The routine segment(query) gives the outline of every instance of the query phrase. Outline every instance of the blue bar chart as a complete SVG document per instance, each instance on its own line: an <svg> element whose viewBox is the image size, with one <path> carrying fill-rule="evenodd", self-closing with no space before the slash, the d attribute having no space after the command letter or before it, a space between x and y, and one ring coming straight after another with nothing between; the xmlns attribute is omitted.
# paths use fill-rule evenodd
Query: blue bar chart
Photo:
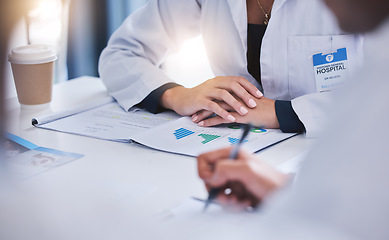
<svg viewBox="0 0 389 240"><path fill-rule="evenodd" d="M231 145L235 145L241 140L237 138L236 138L228 137L228 140ZM247 139L242 142L244 143L248 141L248 140Z"/></svg>
<svg viewBox="0 0 389 240"><path fill-rule="evenodd" d="M176 130L175 130L174 134L177 140L187 137L195 133L195 132L189 130L184 128L180 128Z"/></svg>

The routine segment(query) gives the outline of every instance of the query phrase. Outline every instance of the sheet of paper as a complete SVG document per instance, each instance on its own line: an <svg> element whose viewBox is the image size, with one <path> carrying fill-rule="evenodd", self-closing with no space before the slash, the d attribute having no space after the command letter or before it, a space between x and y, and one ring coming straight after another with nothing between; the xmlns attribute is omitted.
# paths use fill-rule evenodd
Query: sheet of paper
<svg viewBox="0 0 389 240"><path fill-rule="evenodd" d="M214 203L209 204L209 205L206 211L204 212L205 201L199 199L193 198L188 198L176 206L175 206L167 211L167 218L170 219L174 219L174 221L193 219L193 218L205 216L210 216L225 215L226 213L222 206L219 205Z"/></svg>
<svg viewBox="0 0 389 240"><path fill-rule="evenodd" d="M23 180L45 171L68 163L79 158L83 157L83 155L79 154L60 151L58 150L40 147L19 137L12 134L7 134L7 138L5 144L7 159L7 169L10 173L12 178Z"/></svg>
<svg viewBox="0 0 389 240"><path fill-rule="evenodd" d="M42 128L92 137L101 139L124 142L128 142L131 140L131 136L150 128L179 118L179 116L172 112L167 112L156 114L152 114L144 110L138 109L133 109L128 112L121 108L117 102L112 102L95 108L53 121L37 126Z"/></svg>
<svg viewBox="0 0 389 240"><path fill-rule="evenodd" d="M226 239L240 239L248 230L257 228L259 223L259 219L261 219L261 213L257 211L253 212L246 212L227 210L216 204L211 204L205 212L203 210L204 206L204 202L196 199L190 198L179 204L179 205L168 210L169 216L162 220L161 225L166 232L182 237L181 239L208 239L203 237L216 236L215 233L224 240L223 234L225 234L229 237ZM236 234L238 236L232 236Z"/></svg>
<svg viewBox="0 0 389 240"><path fill-rule="evenodd" d="M105 104L114 102L114 99L111 97L107 97L92 103L74 107L74 108L63 111L50 114L45 116L37 117L32 119L32 123L34 126L37 125L43 124L63 118L89 110L100 106Z"/></svg>
<svg viewBox="0 0 389 240"><path fill-rule="evenodd" d="M199 127L197 124L193 123L189 117L184 117L174 121L170 122L148 130L132 137L133 140L146 146L160 150L192 156L197 156L202 153L221 148L236 145L243 131L237 125L214 127ZM260 129L252 129L242 146L249 152L256 152L266 147L296 135L297 134L291 134L283 133L279 130L273 129Z"/></svg>

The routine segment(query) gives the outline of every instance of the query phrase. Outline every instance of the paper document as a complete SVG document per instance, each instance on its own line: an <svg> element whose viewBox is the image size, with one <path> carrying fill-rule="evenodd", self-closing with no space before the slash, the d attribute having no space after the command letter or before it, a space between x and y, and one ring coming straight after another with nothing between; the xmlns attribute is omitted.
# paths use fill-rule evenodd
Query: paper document
<svg viewBox="0 0 389 240"><path fill-rule="evenodd" d="M210 239L206 237L218 235L218 239L244 239L245 233L255 231L260 223L261 213L257 211L253 212L245 212L229 210L224 209L219 205L212 203L206 211L203 211L205 202L200 200L191 198L184 201L179 205L164 212L165 216L160 223L162 228L166 232L180 237L180 239Z"/></svg>
<svg viewBox="0 0 389 240"><path fill-rule="evenodd" d="M239 125L226 125L214 127L200 127L196 124L188 117L181 117L172 111L153 114L138 108L133 108L126 112L121 106L111 98L106 98L94 104L80 107L67 111L40 118L34 118L32 122L34 126L47 129L107 140L122 142L136 142L155 149L175 153L192 156L197 156L202 153L213 150L234 145L238 143L242 133ZM256 152L298 134L287 134L275 129L267 129L253 128L242 146L249 152Z"/></svg>
<svg viewBox="0 0 389 240"><path fill-rule="evenodd" d="M223 214L224 210L222 206L218 204L212 202L208 207L205 213L204 211L205 201L195 198L188 198L176 206L170 209L166 212L168 218L177 218L175 219L182 218L180 219L187 218L192 218L201 215L208 215Z"/></svg>
<svg viewBox="0 0 389 240"><path fill-rule="evenodd" d="M192 156L197 156L202 153L230 146L237 144L242 133L242 131L238 125L223 126L217 127L201 127L191 121L190 117L184 117L177 120L150 129L132 137L133 140L139 143L155 149ZM282 133L282 131L277 129L267 129L253 128L247 138L242 145L243 148L252 153L289 138L297 134L292 134Z"/></svg>
<svg viewBox="0 0 389 240"><path fill-rule="evenodd" d="M133 108L128 112L121 108L117 102L113 102L112 97L111 100L107 99L103 100L103 101L96 104L78 108L73 110L41 118L42 119L36 118L32 120L34 125L38 127L63 132L70 133L97 138L102 139L123 142L130 142L132 136L145 130L172 120L179 119L178 115L172 112L167 112L156 114L152 114L144 110Z"/></svg>
<svg viewBox="0 0 389 240"><path fill-rule="evenodd" d="M11 176L17 179L23 180L50 169L63 165L72 161L79 158L83 157L83 155L74 153L63 152L58 150L40 147L24 139L9 133L8 132L7 137L5 144L7 160L7 170L10 172Z"/></svg>
<svg viewBox="0 0 389 240"><path fill-rule="evenodd" d="M111 97L106 97L90 104L74 107L74 108L57 113L55 113L45 116L37 118L32 119L32 124L35 125L40 125L54 121L60 119L74 115L100 106L105 104L114 102L114 99Z"/></svg>

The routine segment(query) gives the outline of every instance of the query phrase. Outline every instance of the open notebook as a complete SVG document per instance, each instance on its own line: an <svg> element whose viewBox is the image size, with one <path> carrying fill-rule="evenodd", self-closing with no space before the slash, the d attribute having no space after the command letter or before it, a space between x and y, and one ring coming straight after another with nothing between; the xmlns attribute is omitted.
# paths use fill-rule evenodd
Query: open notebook
<svg viewBox="0 0 389 240"><path fill-rule="evenodd" d="M126 111L119 106L119 104L110 97L102 100L91 105L82 106L66 111L32 119L32 124L36 127L85 136L107 140L122 142L136 142L152 148L164 151L192 156L196 156L204 152L233 145L237 143L241 134L239 125L233 125L214 127L200 127L193 123L189 117L181 117L173 112L165 112L157 114L153 114L141 109L135 108ZM292 134L283 133L279 130L271 129L263 129L257 128L252 130L242 147L251 152L255 152L296 135Z"/></svg>

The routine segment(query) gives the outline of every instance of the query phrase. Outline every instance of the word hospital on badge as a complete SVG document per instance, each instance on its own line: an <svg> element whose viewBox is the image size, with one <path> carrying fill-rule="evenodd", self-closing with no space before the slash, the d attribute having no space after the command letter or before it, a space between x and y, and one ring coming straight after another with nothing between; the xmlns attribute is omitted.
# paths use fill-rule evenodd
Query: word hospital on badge
<svg viewBox="0 0 389 240"><path fill-rule="evenodd" d="M348 76L347 57L347 52L346 48L342 48L337 50L337 52L332 53L325 55L321 53L313 55L313 61L314 69L317 91L321 93L322 92L328 92L342 84Z"/></svg>

